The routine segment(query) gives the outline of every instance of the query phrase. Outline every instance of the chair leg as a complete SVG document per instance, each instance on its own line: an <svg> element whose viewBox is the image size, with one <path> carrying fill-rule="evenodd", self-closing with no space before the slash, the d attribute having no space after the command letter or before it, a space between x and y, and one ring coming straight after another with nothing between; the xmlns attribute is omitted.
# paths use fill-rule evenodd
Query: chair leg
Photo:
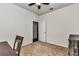
<svg viewBox="0 0 79 59"><path fill-rule="evenodd" d="M68 51L68 56L70 56L71 52L70 53L72 41L70 40L69 39Z"/></svg>

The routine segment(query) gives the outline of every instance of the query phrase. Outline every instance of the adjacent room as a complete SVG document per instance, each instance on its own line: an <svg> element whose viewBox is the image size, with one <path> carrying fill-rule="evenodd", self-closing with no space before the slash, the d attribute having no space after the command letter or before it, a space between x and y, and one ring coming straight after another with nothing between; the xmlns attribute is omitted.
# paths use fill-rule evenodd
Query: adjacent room
<svg viewBox="0 0 79 59"><path fill-rule="evenodd" d="M0 3L0 56L79 56L79 3Z"/></svg>

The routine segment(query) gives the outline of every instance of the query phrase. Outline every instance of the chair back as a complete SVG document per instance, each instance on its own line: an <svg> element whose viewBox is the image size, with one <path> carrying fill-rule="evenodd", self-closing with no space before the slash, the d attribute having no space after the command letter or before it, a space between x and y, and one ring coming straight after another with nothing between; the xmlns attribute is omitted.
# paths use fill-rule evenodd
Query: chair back
<svg viewBox="0 0 79 59"><path fill-rule="evenodd" d="M13 48L13 51L14 49L19 57L20 53L20 52L22 44L24 37L17 35L16 36Z"/></svg>

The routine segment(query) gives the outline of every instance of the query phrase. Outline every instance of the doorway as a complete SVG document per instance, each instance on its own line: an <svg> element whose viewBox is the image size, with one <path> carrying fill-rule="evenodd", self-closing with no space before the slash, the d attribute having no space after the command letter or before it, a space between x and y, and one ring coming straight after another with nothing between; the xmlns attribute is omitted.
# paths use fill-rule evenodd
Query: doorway
<svg viewBox="0 0 79 59"><path fill-rule="evenodd" d="M34 21L33 22L33 42L39 41L38 40L38 22Z"/></svg>

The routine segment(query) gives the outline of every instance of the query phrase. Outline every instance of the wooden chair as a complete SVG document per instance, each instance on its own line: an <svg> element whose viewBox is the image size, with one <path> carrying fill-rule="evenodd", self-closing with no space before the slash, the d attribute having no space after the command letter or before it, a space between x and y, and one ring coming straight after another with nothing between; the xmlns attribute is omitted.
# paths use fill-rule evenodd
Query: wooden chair
<svg viewBox="0 0 79 59"><path fill-rule="evenodd" d="M13 50L15 50L17 55L19 56L20 55L21 45L22 47L22 42L24 38L24 37L17 35L16 36L13 48Z"/></svg>

